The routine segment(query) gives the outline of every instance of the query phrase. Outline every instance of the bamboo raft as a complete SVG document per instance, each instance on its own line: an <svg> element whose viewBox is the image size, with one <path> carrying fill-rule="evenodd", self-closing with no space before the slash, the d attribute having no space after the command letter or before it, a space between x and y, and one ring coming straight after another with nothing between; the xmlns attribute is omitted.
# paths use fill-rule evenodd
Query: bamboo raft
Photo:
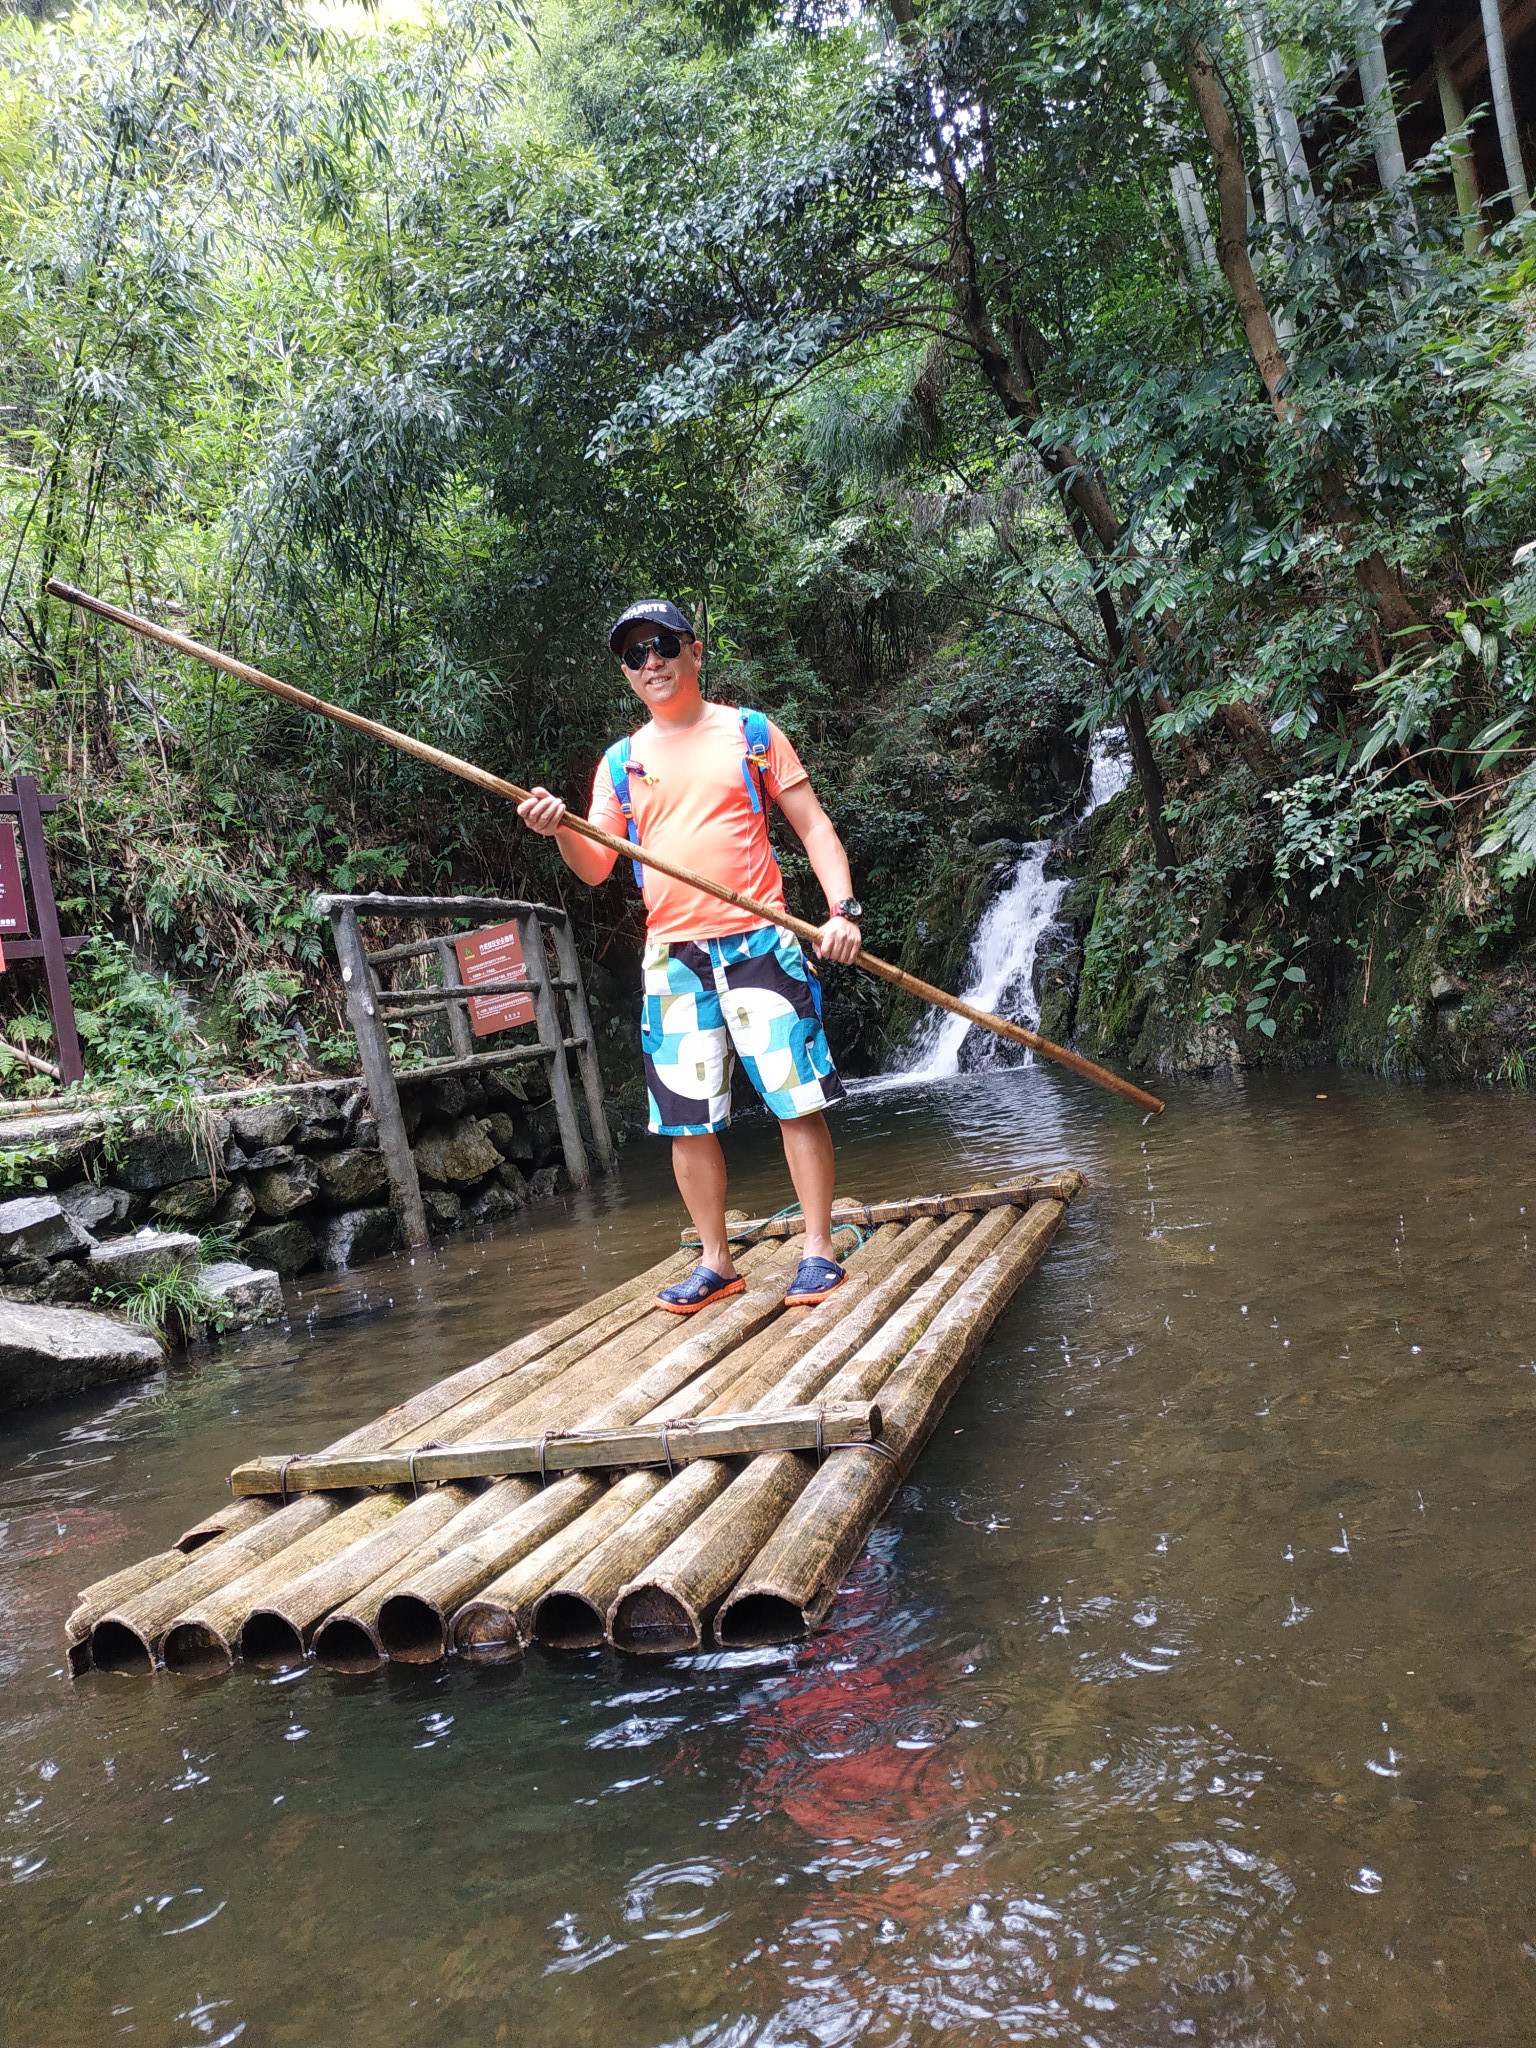
<svg viewBox="0 0 1536 2048"><path fill-rule="evenodd" d="M390 1659L423 1664L454 1654L492 1662L521 1656L536 1642L556 1650L609 1644L642 1655L781 1642L817 1629L892 1494L908 1474L1001 1310L1043 1257L1084 1177L1069 1170L960 1194L835 1211L836 1238L850 1277L834 1295L810 1308L786 1308L783 1297L797 1260L796 1222L770 1218L735 1230L747 1291L682 1321L654 1307L655 1290L691 1270L696 1253L684 1251L427 1389L317 1453L254 1458L231 1474L231 1500L162 1551L85 1588L65 1627L70 1670L194 1672L313 1659L340 1671L367 1671Z"/></svg>

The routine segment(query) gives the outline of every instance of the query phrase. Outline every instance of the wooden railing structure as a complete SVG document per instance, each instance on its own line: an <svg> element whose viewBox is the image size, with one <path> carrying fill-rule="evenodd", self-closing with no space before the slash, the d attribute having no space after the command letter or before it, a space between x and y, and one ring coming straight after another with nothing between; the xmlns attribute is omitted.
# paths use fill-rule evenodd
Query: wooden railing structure
<svg viewBox="0 0 1536 2048"><path fill-rule="evenodd" d="M604 1091L577 951L566 912L552 906L512 899L327 894L316 898L316 910L330 919L351 1023L403 1234L413 1247L430 1241L417 1171L405 1128L387 1029L389 1021L446 1012L452 1056L409 1071L408 1079L468 1073L546 1060L565 1166L573 1186L584 1189L591 1181L567 1056L573 1052L590 1119L593 1145L604 1173L615 1171L615 1153L603 1103ZM521 941L525 977L463 986L455 940L464 932L425 937L369 952L358 921L363 918L420 922L469 921L472 926L513 923ZM531 997L537 1039L476 1051L468 1006L476 999L511 994ZM415 958L437 960L443 986L394 990L383 987L377 969ZM552 943L557 971L552 975L545 945ZM561 1022L560 997L564 996L568 1028Z"/></svg>

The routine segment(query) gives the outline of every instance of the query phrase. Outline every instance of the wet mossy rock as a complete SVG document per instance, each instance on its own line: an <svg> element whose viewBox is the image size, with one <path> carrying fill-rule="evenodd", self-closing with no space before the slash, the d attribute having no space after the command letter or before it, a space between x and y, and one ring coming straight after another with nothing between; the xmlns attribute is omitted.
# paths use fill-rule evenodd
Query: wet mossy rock
<svg viewBox="0 0 1536 2048"><path fill-rule="evenodd" d="M200 1238L189 1232L165 1232L146 1227L131 1236L96 1245L89 1253L88 1267L98 1287L126 1290L179 1274L190 1279L197 1269L201 1251Z"/></svg>
<svg viewBox="0 0 1536 2048"><path fill-rule="evenodd" d="M321 1188L321 1169L315 1162L301 1155L296 1155L290 1163L273 1166L251 1173L248 1184L261 1215L274 1219L283 1219L314 1200Z"/></svg>
<svg viewBox="0 0 1536 2048"><path fill-rule="evenodd" d="M256 1268L239 1261L218 1261L200 1269L197 1277L204 1294L222 1307L236 1313L245 1327L280 1319L285 1311L280 1277L275 1270Z"/></svg>
<svg viewBox="0 0 1536 2048"><path fill-rule="evenodd" d="M45 1261L60 1257L81 1255L90 1250L91 1238L85 1229L52 1196L33 1196L0 1203L0 1268L25 1258Z"/></svg>
<svg viewBox="0 0 1536 2048"><path fill-rule="evenodd" d="M307 1225L294 1217L286 1221L266 1224L249 1232L241 1241L241 1248L252 1263L272 1267L285 1277L298 1275L317 1263L319 1254L316 1238Z"/></svg>
<svg viewBox="0 0 1536 2048"><path fill-rule="evenodd" d="M226 1180L205 1176L162 1189L150 1199L150 1212L156 1218L172 1224L198 1226L210 1220L217 1209L227 1184Z"/></svg>
<svg viewBox="0 0 1536 2048"><path fill-rule="evenodd" d="M357 1207L379 1197L387 1200L389 1186L388 1171L380 1151L352 1147L320 1154L317 1159L321 1191L327 1201L342 1209Z"/></svg>
<svg viewBox="0 0 1536 2048"><path fill-rule="evenodd" d="M150 1193L207 1176L210 1166L209 1152L182 1129L173 1127L146 1131L128 1138L123 1144L121 1156L112 1163L112 1176L116 1183L129 1190ZM218 1152L222 1152L228 1131L216 1135Z"/></svg>
<svg viewBox="0 0 1536 2048"><path fill-rule="evenodd" d="M446 1188L427 1186L422 1189L423 1206L430 1229L435 1233L447 1233L459 1228L464 1220L463 1203L459 1195Z"/></svg>
<svg viewBox="0 0 1536 2048"><path fill-rule="evenodd" d="M1157 887L1146 871L1143 823L1133 793L1100 811L1061 843L1075 876L1060 911L1083 946L1075 1001L1069 999L1071 953L1052 936L1042 942L1042 1031L1083 1051L1152 1074L1229 1072L1259 1066L1296 1068L1336 1062L1406 1079L1428 1076L1464 1084L1536 1085L1536 930L1480 931L1466 909L1464 876L1448 867L1423 894L1410 898L1396 885L1348 880L1315 896L1296 888L1287 902L1264 862L1249 858L1243 822L1257 801L1246 771L1237 766L1209 801L1226 807L1205 834L1222 842L1182 868L1170 886ZM1282 989L1274 973L1269 1007L1250 1014L1249 992L1275 960L1304 977ZM1237 965L1204 964L1218 940L1237 954ZM1070 970L1062 987L1051 987L1058 967Z"/></svg>
<svg viewBox="0 0 1536 2048"><path fill-rule="evenodd" d="M419 1176L423 1181L441 1187L469 1187L484 1179L499 1164L502 1157L480 1124L466 1117L454 1122L428 1126L420 1131L412 1147Z"/></svg>
<svg viewBox="0 0 1536 2048"><path fill-rule="evenodd" d="M229 1121L232 1134L250 1154L286 1142L299 1127L304 1117L298 1105L287 1101L275 1101L238 1109L231 1113Z"/></svg>
<svg viewBox="0 0 1536 2048"><path fill-rule="evenodd" d="M391 1208L382 1204L345 1210L326 1218L314 1232L319 1262L325 1268L343 1269L365 1263L390 1251L396 1243L396 1222Z"/></svg>

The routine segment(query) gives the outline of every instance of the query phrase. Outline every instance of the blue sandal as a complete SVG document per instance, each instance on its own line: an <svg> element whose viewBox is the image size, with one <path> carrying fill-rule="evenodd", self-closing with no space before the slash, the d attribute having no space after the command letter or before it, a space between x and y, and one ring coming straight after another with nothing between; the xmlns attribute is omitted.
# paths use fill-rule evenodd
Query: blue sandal
<svg viewBox="0 0 1536 2048"><path fill-rule="evenodd" d="M813 1305L824 1299L844 1283L847 1277L845 1268L826 1258L815 1256L801 1259L792 1284L785 1296L785 1306Z"/></svg>
<svg viewBox="0 0 1536 2048"><path fill-rule="evenodd" d="M737 1274L725 1279L700 1262L687 1278L660 1291L656 1298L657 1307L674 1314L689 1315L712 1303L745 1291L745 1280Z"/></svg>

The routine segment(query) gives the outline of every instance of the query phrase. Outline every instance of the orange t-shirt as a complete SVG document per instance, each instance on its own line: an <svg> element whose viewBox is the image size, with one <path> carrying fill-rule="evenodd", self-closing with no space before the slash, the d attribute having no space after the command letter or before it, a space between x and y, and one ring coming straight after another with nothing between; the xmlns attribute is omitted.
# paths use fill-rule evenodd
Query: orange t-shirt
<svg viewBox="0 0 1536 2048"><path fill-rule="evenodd" d="M629 792L640 844L782 912L785 908L782 878L768 841L766 812L754 812L743 774L745 751L740 709L712 702L696 725L670 732L651 721L631 738ZM642 867L648 936L660 940L698 940L758 930L762 919L652 869ZM783 731L769 721L770 746L762 777L770 797L810 779ZM604 758L595 773L590 812L591 821L622 837L627 828Z"/></svg>

